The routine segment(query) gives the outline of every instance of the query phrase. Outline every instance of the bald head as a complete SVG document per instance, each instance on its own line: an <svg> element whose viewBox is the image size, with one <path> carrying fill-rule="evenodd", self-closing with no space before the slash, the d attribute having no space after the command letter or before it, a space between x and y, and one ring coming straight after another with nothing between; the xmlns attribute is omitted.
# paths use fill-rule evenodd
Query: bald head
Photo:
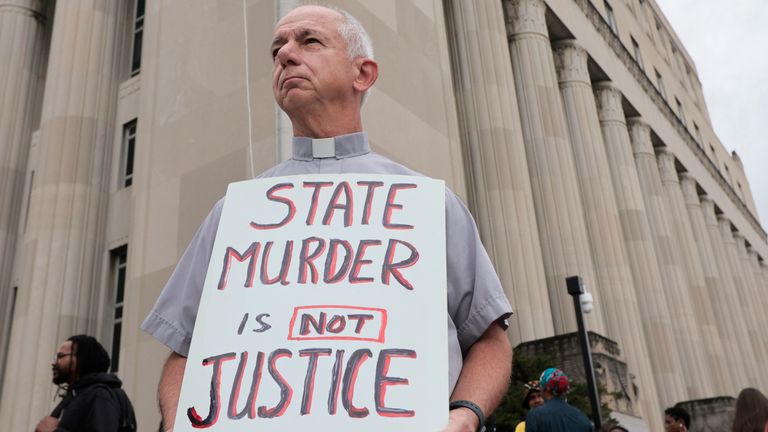
<svg viewBox="0 0 768 432"><path fill-rule="evenodd" d="M367 32L357 19L347 12L339 8L315 5L305 5L293 9L280 20L276 27L285 19L295 13L317 13L319 17L330 13L328 18L332 19L330 15L335 15L337 19L337 30L344 41L346 45L347 54L350 59L355 59L359 57L374 59L374 53L371 40Z"/></svg>
<svg viewBox="0 0 768 432"><path fill-rule="evenodd" d="M276 101L292 120L295 135L319 137L335 132L351 133L361 130L360 109L365 94L377 79L377 65L364 51L372 52L367 34L355 19L344 12L320 6L301 6L291 11L276 24L271 45L273 61L273 89Z"/></svg>

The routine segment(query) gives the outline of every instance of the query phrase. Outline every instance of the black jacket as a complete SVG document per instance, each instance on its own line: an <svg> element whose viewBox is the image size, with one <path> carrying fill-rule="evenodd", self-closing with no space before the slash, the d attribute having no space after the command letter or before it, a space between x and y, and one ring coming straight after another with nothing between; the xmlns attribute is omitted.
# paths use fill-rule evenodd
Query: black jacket
<svg viewBox="0 0 768 432"><path fill-rule="evenodd" d="M123 415L117 392L123 392L120 379L109 373L95 373L84 376L72 385L62 400L50 415L59 419L58 432L76 431L81 432L116 432L120 430ZM127 407L131 412L126 414L133 418L134 412L128 401Z"/></svg>

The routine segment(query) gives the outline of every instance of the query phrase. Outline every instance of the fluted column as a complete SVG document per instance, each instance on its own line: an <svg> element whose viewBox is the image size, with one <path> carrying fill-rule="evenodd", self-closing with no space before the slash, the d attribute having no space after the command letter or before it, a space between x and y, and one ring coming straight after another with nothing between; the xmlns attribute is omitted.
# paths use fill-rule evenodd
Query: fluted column
<svg viewBox="0 0 768 432"><path fill-rule="evenodd" d="M587 52L570 39L553 44L555 64L570 134L579 188L584 206L586 225L596 272L597 288L602 299L607 336L617 341L632 373L636 376L640 389L638 402L641 416L647 419L655 419L663 417L658 405L657 393L644 330L638 306L638 301L624 245L622 230L607 157L601 134L600 124L587 66ZM635 399L633 394L629 394L631 401Z"/></svg>
<svg viewBox="0 0 768 432"><path fill-rule="evenodd" d="M768 328L768 317L764 311L768 311L768 294L766 291L767 286L763 280L758 253L751 247L746 247L747 257L747 265L750 270L753 277L753 290L752 294L753 302L752 306L755 311L754 317L756 321L756 328L761 329ZM761 357L759 363L764 364L768 363L768 341L763 337L758 341L760 350L758 354ZM768 368L764 366L763 370L767 370ZM763 386L766 386L765 379Z"/></svg>
<svg viewBox="0 0 768 432"><path fill-rule="evenodd" d="M0 0L0 80L0 377L4 376L5 366L3 361L9 342L6 337L10 320L11 278L25 179L31 136L39 117L39 106L42 89L39 79L45 63L44 50L44 28L46 21L43 4L41 0Z"/></svg>
<svg viewBox="0 0 768 432"><path fill-rule="evenodd" d="M446 3L454 69L454 81L463 143L469 157L471 171L469 177L471 196L470 202L475 214L482 240L492 259L507 294L516 312L510 320L509 336L515 345L521 342L553 336L554 331L536 221L529 173L526 161L511 65L506 44L506 35L501 2L470 2L455 0Z"/></svg>
<svg viewBox="0 0 768 432"><path fill-rule="evenodd" d="M757 304L765 310L768 310L768 285L764 279L762 268L761 258L756 250L751 245L747 250L756 285L755 286L755 295L757 299ZM768 316L761 316L763 325L768 326Z"/></svg>
<svg viewBox="0 0 768 432"><path fill-rule="evenodd" d="M91 294L100 282L101 258L105 252L102 248L110 150L113 140L114 107L117 90L117 29L119 1L92 2L80 1L57 1L40 128L40 157L31 199L29 223L24 240L25 255L29 260L22 274L23 291L18 303L12 339L19 342L11 352L7 382L3 390L2 416L6 430L31 430L39 419L50 411L52 390L49 373L52 353L67 336L90 330L89 320L95 320L96 306L91 304Z"/></svg>
<svg viewBox="0 0 768 432"><path fill-rule="evenodd" d="M751 317L746 315L750 313L749 300L746 295L745 283L743 277L741 264L738 258L737 246L731 226L731 222L723 215L717 215L721 238L723 242L723 251L724 265L729 267L733 290L729 292L734 304L734 311L741 319L741 335L740 342L745 344L741 348L741 353L744 357L744 362L746 366L745 374L749 383L762 382L761 374L765 371L757 364L757 352L752 341L755 330Z"/></svg>
<svg viewBox="0 0 768 432"><path fill-rule="evenodd" d="M700 261L697 270L703 283L703 290L700 297L705 300L703 307L709 308L709 331L715 335L707 340L708 351L716 363L717 369L714 375L720 379L714 389L717 395L732 394L734 390L732 386L733 380L733 364L735 336L730 330L730 318L721 307L722 302L721 293L722 283L713 254L712 245L697 191L697 185L695 179L686 173L680 175L679 185L687 212L687 217L685 221L690 228L691 237L689 241L693 242L694 249ZM718 338L719 344L713 343L714 337ZM668 186L676 188L675 183L671 182Z"/></svg>
<svg viewBox="0 0 768 432"><path fill-rule="evenodd" d="M709 375L710 391L709 395L713 396L720 393L726 383L722 375L722 369L726 367L722 362L723 347L712 307L712 302L704 280L701 259L695 240L675 165L676 161L675 155L663 147L658 153L657 160L659 171L664 193L666 197L673 237L677 252L685 271L687 292L693 309L694 317L694 325L698 330L701 336L706 357L700 359Z"/></svg>
<svg viewBox="0 0 768 432"><path fill-rule="evenodd" d="M682 356L684 377L689 399L694 399L712 396L709 371L700 359L706 358L701 335L696 327L696 322L686 276L686 270L679 249L675 243L670 216L671 211L665 197L657 163L651 140L649 126L638 119L634 118L629 120L629 128L635 160L654 240L654 244L665 289L665 297L670 308L673 332ZM688 357L697 360L685 362Z"/></svg>
<svg viewBox="0 0 768 432"><path fill-rule="evenodd" d="M747 375L737 371L746 371L754 368L754 364L749 359L754 358L744 350L748 348L750 353L752 352L751 343L748 338L745 318L741 312L732 275L732 269L724 240L715 211L715 204L708 196L704 195L701 198L701 207L711 243L711 250L720 278L720 283L717 292L719 301L715 312L727 315L723 318L721 323L730 335L724 347L728 351L727 357L732 359L733 381L730 386L729 394L735 395L743 388L750 385Z"/></svg>
<svg viewBox="0 0 768 432"><path fill-rule="evenodd" d="M571 148L548 37L545 19L546 6L542 0L505 0L509 45L528 165L530 173L548 288L551 302L554 325L556 334L574 331L576 327L572 300L564 288L565 277L580 274L591 291L598 292L590 253L582 203L579 194ZM589 329L604 335L605 328L602 316L604 306L596 295L594 311L587 316Z"/></svg>
<svg viewBox="0 0 768 432"><path fill-rule="evenodd" d="M766 310L760 307L760 298L757 293L757 286L746 245L746 241L742 234L738 232L734 232L734 238L736 245L736 250L741 272L744 290L743 295L748 309L744 309L742 313L746 315L750 338L752 342L754 352L756 356L754 361L762 371L768 370L768 356L766 355L765 320ZM768 381L763 374L760 378L761 387L768 385Z"/></svg>
<svg viewBox="0 0 768 432"><path fill-rule="evenodd" d="M671 330L672 326L670 308L665 300L664 287L661 277L640 184L632 152L632 148L623 110L621 93L609 83L599 83L595 90L595 100L619 214L624 241L637 295L650 358L654 371L653 375L658 393L658 406L670 406L686 398L685 386L682 375L682 366Z"/></svg>

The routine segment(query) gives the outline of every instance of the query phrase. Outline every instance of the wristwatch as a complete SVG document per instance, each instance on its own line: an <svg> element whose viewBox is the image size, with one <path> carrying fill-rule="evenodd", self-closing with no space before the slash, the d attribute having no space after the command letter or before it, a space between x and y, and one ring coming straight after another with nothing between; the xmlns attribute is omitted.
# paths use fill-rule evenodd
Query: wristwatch
<svg viewBox="0 0 768 432"><path fill-rule="evenodd" d="M478 418L479 424L477 432L486 432L485 423L485 416L481 408L476 404L470 401L466 400L456 400L449 403L449 410L453 410L459 408L466 408L473 411Z"/></svg>

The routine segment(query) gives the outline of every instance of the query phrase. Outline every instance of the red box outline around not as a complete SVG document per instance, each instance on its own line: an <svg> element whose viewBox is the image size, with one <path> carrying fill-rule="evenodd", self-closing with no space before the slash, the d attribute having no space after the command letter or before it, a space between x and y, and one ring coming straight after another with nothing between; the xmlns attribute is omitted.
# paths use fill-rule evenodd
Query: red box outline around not
<svg viewBox="0 0 768 432"><path fill-rule="evenodd" d="M288 340L336 340L359 341L367 341L384 343L385 339L385 332L388 318L386 309L378 308L341 305L317 305L315 306L299 306L295 307L289 326ZM381 326L378 338L369 338L349 336L315 336L309 337L293 336L294 325L300 310L315 309L320 309L323 308L331 308L355 310L356 311L362 310L371 311L376 311L382 314Z"/></svg>

